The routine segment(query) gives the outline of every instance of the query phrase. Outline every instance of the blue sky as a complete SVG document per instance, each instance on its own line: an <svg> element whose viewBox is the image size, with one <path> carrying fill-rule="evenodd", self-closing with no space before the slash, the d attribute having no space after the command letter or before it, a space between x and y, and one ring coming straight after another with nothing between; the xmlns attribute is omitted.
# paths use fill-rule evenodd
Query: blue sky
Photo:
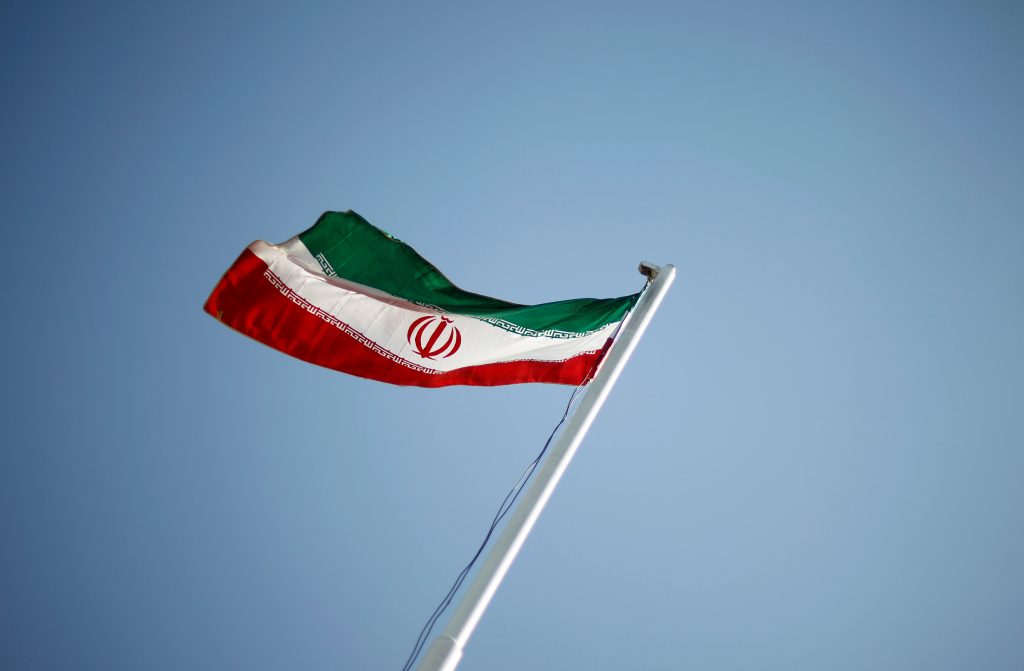
<svg viewBox="0 0 1024 671"><path fill-rule="evenodd" d="M8 3L0 7L0 208L6 237L5 436L0 454L0 667L14 669L399 669L422 624L478 543L496 506L547 437L571 391L562 387L412 390L348 377L292 360L225 329L200 311L208 291L253 238L280 242L310 225L324 209L352 209L412 245L462 287L522 303L637 291L639 260L676 264L679 278L466 651L462 669L1019 669L1024 659L1024 351L1024 125L1024 13L1010 3L582 3L466 4Z"/></svg>

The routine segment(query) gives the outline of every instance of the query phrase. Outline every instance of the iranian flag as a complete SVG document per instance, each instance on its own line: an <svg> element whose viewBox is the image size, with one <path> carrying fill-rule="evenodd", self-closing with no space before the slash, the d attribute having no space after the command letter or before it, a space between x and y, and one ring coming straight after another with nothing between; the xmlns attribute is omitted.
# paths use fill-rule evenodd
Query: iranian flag
<svg viewBox="0 0 1024 671"><path fill-rule="evenodd" d="M620 324L640 294L608 299L574 299L536 305L520 305L461 290L410 247L349 211L324 213L312 228L277 246L257 240L246 249L216 285L203 309L235 330L301 360L357 376L403 385L430 387L453 385L497 385L532 382L578 385L591 377Z"/></svg>

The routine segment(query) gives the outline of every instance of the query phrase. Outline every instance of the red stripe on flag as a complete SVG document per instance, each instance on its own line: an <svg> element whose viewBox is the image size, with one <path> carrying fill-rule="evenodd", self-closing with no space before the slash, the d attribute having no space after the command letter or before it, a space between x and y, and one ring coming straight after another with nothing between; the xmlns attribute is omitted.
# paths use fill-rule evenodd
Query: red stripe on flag
<svg viewBox="0 0 1024 671"><path fill-rule="evenodd" d="M228 326L267 345L304 361L361 377L402 385L433 387L456 385L489 386L533 382L577 385L584 381L608 348L610 340L601 351L581 355L562 362L518 361L472 366L435 374L416 370L384 356L340 328L297 304L287 297L263 275L268 269L267 263L246 249L218 283L204 306L204 310Z"/></svg>

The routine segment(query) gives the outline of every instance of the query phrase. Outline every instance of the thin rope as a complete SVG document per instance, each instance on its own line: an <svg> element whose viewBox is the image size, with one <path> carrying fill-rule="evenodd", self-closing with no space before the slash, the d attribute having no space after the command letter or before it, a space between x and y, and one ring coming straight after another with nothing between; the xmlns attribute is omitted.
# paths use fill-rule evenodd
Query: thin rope
<svg viewBox="0 0 1024 671"><path fill-rule="evenodd" d="M451 602L489 541L498 525L511 509L529 478L536 469L551 443L559 428L563 425L569 414L573 404L580 392L589 383L589 377L573 390L562 417L555 426L538 455L526 468L517 482L510 490L499 507L482 542L471 559L458 576L446 595L427 621L420 633L409 657L403 667L403 671L409 671L427 641L434 626Z"/></svg>

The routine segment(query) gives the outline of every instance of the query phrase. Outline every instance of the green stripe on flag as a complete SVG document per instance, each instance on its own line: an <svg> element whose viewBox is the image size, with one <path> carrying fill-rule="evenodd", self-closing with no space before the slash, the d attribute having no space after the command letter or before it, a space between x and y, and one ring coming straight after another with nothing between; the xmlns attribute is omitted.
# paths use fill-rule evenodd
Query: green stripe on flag
<svg viewBox="0 0 1024 671"><path fill-rule="evenodd" d="M553 330L567 335L592 331L621 320L640 294L611 299L573 299L531 306L520 305L465 291L456 286L431 264L408 245L372 225L354 211L343 212L325 212L311 228L299 235L301 241L327 272L413 302L434 306L445 311L480 317L495 325L530 336Z"/></svg>

